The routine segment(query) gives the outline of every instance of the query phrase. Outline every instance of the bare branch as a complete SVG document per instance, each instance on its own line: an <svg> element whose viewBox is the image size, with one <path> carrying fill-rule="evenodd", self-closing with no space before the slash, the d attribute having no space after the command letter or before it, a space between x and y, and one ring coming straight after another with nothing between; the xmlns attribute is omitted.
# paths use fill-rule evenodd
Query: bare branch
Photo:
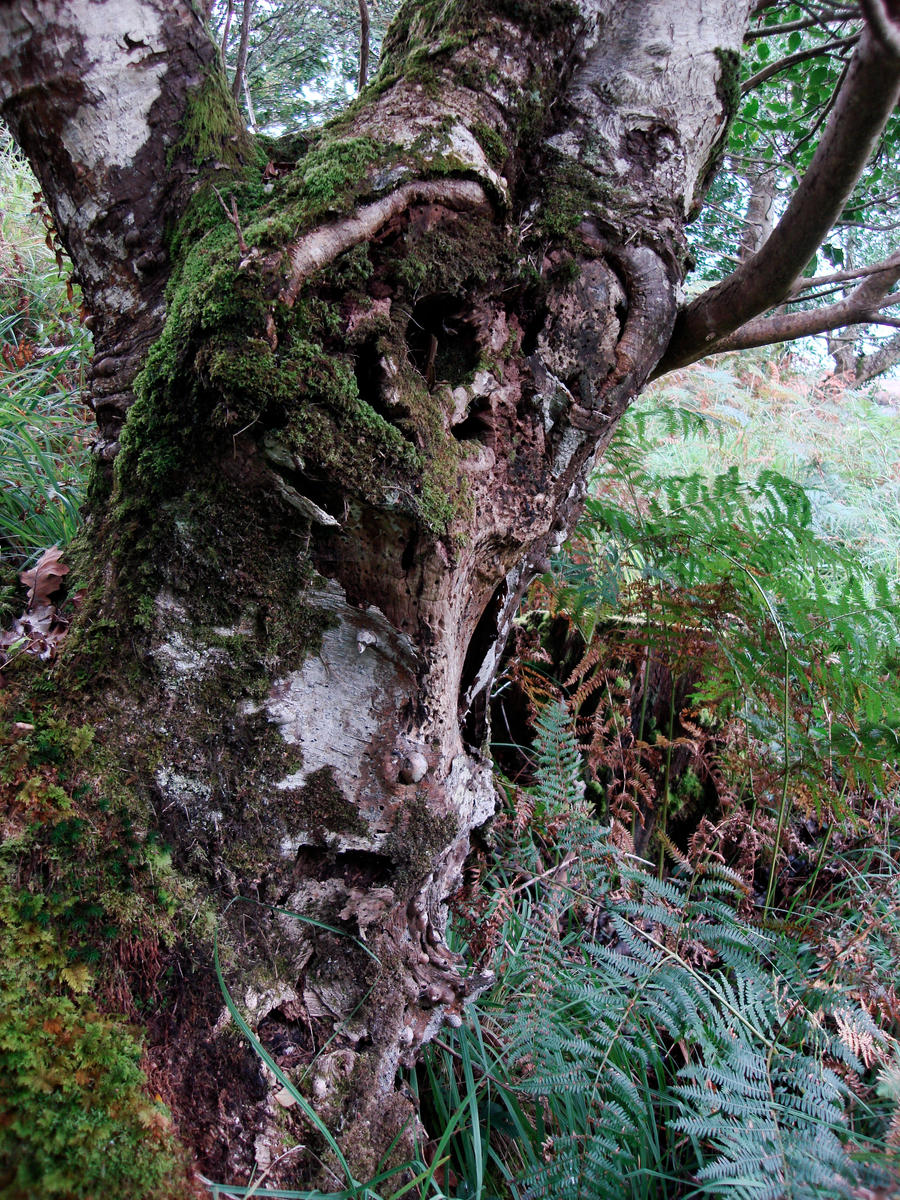
<svg viewBox="0 0 900 1200"><path fill-rule="evenodd" d="M788 299L799 297L804 292L828 285L841 283L870 276L881 272L890 269L896 259L896 255L871 265L852 270L841 271L808 279L799 280L790 291Z"/></svg>
<svg viewBox="0 0 900 1200"><path fill-rule="evenodd" d="M234 14L234 0L228 0L228 5L224 23L224 27L221 42L219 47L220 51L223 71L224 73L225 54Z"/></svg>
<svg viewBox="0 0 900 1200"><path fill-rule="evenodd" d="M768 65L746 80L741 87L741 94L745 95L771 78L797 64L822 55L854 46L858 43L860 35L857 33L841 39L800 50L777 61Z"/></svg>
<svg viewBox="0 0 900 1200"><path fill-rule="evenodd" d="M367 79L370 48L370 21L367 0L358 0L358 4L360 20L360 48L358 82L358 90L362 90L366 83Z"/></svg>
<svg viewBox="0 0 900 1200"><path fill-rule="evenodd" d="M249 38L254 0L243 0L243 5L241 31L239 47L235 73L232 83L232 94L237 104L240 100L241 94L244 88L244 83L249 45Z"/></svg>
<svg viewBox="0 0 900 1200"><path fill-rule="evenodd" d="M655 373L656 377L719 350L721 342L757 315L782 302L841 213L900 95L900 57L886 51L882 42L867 28L860 39L835 105L809 167L798 186L782 218L763 247L722 282L701 295L681 312L669 347Z"/></svg>
<svg viewBox="0 0 900 1200"><path fill-rule="evenodd" d="M249 253L249 249L244 239L242 229L240 223L236 200L233 194L229 196L230 202L230 208L226 203L217 187L213 186L213 190L226 216L235 229L241 254L245 256Z"/></svg>
<svg viewBox="0 0 900 1200"><path fill-rule="evenodd" d="M900 362L900 333L893 336L875 351L857 360L855 376L856 382L860 384L868 382Z"/></svg>
<svg viewBox="0 0 900 1200"><path fill-rule="evenodd" d="M251 132L256 134L257 130L257 123L256 116L249 85L247 74L245 71L243 85L244 96L248 117L248 125Z"/></svg>
<svg viewBox="0 0 900 1200"><path fill-rule="evenodd" d="M749 321L728 336L717 340L713 353L747 349L814 335L856 324L876 323L891 324L893 320L881 318L880 312L886 294L900 278L900 251L887 261L890 265L865 279L851 294L835 304L793 313L782 313ZM900 302L900 294L892 295L887 303L892 305Z"/></svg>
<svg viewBox="0 0 900 1200"><path fill-rule="evenodd" d="M789 22L779 25L764 26L755 30L749 30L745 36L744 41L749 42L768 37L778 36L811 28L821 28L828 21L845 21L849 19L858 18L858 12L851 8L845 8L840 11L822 18L810 17Z"/></svg>

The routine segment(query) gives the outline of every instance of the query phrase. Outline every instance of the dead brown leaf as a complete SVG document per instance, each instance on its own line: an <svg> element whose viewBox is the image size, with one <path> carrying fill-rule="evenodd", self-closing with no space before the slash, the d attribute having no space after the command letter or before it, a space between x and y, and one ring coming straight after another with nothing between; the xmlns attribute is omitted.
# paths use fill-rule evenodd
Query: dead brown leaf
<svg viewBox="0 0 900 1200"><path fill-rule="evenodd" d="M71 569L61 561L62 551L58 546L53 546L44 552L33 569L20 573L20 581L29 588L27 596L28 606L26 611L45 606L49 598L59 587L63 578Z"/></svg>

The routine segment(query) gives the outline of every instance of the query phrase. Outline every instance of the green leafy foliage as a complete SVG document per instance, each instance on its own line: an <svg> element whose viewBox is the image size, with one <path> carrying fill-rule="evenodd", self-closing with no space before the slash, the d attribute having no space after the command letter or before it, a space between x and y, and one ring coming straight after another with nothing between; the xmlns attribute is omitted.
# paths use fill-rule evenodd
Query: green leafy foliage
<svg viewBox="0 0 900 1200"><path fill-rule="evenodd" d="M888 556L862 556L855 539L834 536L822 518L821 499L781 473L765 466L753 479L743 478L736 463L717 475L705 468L682 473L660 449L696 430L703 414L677 407L650 401L623 421L577 536L536 602L547 607L524 622L518 636L523 663L511 665L511 676L532 702L565 694L575 715L591 775L588 786L601 811L629 831L641 853L657 832L660 854L673 835L693 862L706 844L704 822L722 829L732 821L726 860L743 872L748 887L763 886L771 903L777 872L811 869L823 831L834 821L856 831L871 827L871 805L896 789L900 698L895 666L900 638L900 590ZM810 824L802 837L787 829L791 806ZM752 852L741 832L752 814L755 841Z"/></svg>
<svg viewBox="0 0 900 1200"><path fill-rule="evenodd" d="M254 123L267 132L279 133L308 126L336 113L354 96L359 72L360 26L358 5L344 0L327 0L315 5L298 5L279 0L256 0L250 32L246 73ZM230 5L224 0L216 0L212 10L211 29L218 43L223 43L225 63L230 73L235 70L241 34L241 6ZM383 0L370 6L370 61L374 69L386 27L398 5L396 0Z"/></svg>

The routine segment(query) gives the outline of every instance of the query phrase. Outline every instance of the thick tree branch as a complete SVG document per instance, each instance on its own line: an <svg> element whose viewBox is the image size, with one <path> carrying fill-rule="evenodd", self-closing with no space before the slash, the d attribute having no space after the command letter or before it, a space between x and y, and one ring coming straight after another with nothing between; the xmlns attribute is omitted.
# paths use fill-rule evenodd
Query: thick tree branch
<svg viewBox="0 0 900 1200"><path fill-rule="evenodd" d="M847 37L800 50L768 65L749 78L742 84L741 93L745 95L773 77L795 65L832 52L849 48L857 44L859 40L859 33Z"/></svg>
<svg viewBox="0 0 900 1200"><path fill-rule="evenodd" d="M770 317L763 317L747 322L727 337L717 341L714 353L747 349L824 333L849 325L882 322L879 315L885 296L900 278L900 251L888 261L892 264L878 273L867 278L848 296L835 304L794 313L780 313ZM900 296L888 303L896 303Z"/></svg>
<svg viewBox="0 0 900 1200"><path fill-rule="evenodd" d="M102 435L96 449L103 457L115 453L118 429L133 398L131 385L150 343L160 334L165 314L164 291L170 267L165 231L174 225L195 189L200 168L181 130L191 105L217 76L217 55L196 9L186 0L147 0L139 5L109 0L23 0L15 4L0 4L0 113L34 167L83 291L96 348L90 376L90 397ZM235 162L244 132L235 108L232 126L209 154ZM229 98L223 84L223 127Z"/></svg>
<svg viewBox="0 0 900 1200"><path fill-rule="evenodd" d="M883 46L896 57L900 57L900 4L895 0L860 0L861 7L870 26Z"/></svg>
<svg viewBox="0 0 900 1200"><path fill-rule="evenodd" d="M867 27L855 52L836 103L811 162L784 215L761 250L739 266L733 274L688 305L679 316L671 344L656 371L656 377L719 350L728 336L751 319L784 299L842 211L900 94L900 57Z"/></svg>

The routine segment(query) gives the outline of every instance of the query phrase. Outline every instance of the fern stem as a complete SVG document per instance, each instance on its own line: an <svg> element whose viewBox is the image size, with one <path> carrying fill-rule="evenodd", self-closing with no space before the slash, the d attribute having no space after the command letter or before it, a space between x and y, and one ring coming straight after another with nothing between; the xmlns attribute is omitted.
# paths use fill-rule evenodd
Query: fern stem
<svg viewBox="0 0 900 1200"><path fill-rule="evenodd" d="M759 1029L734 1005L719 991L718 991L683 958L670 949L663 943L622 916L622 921L637 934L660 951L667 958L676 963L683 969L741 1023L769 1049L775 1044Z"/></svg>
<svg viewBox="0 0 900 1200"><path fill-rule="evenodd" d="M672 661L668 626L665 627L665 634L666 658L668 663L671 677L670 699L666 754L663 783L662 802L662 809L659 822L664 836L668 836L668 822L670 803L670 784L675 715L676 679ZM665 848L662 844L659 851L658 878L662 881L664 874Z"/></svg>
<svg viewBox="0 0 900 1200"><path fill-rule="evenodd" d="M772 859L764 908L764 916L768 914L771 908L777 880L778 857L787 817L789 806L788 788L789 780L789 716L790 661L788 648L785 643L784 654L783 729L784 749L783 784L777 819Z"/></svg>

